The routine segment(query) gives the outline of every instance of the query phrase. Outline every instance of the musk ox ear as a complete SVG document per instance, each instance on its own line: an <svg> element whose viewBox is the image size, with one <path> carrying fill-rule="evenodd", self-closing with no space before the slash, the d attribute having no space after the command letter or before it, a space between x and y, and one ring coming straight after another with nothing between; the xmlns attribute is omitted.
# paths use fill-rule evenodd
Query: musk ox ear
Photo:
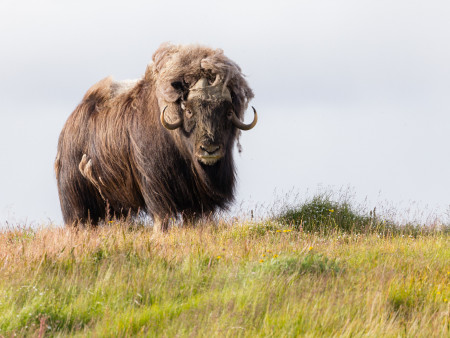
<svg viewBox="0 0 450 338"><path fill-rule="evenodd" d="M175 90L179 91L183 91L184 88L183 83L182 81L175 81L171 83L171 85Z"/></svg>

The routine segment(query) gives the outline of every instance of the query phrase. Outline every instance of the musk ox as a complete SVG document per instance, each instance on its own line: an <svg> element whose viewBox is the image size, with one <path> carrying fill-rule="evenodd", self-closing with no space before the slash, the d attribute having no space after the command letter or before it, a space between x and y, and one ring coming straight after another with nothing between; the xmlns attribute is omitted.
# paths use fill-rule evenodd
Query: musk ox
<svg viewBox="0 0 450 338"><path fill-rule="evenodd" d="M252 124L244 124L242 120L249 101L254 96L238 65L224 55L222 50L195 45L183 45L162 44L153 56L153 63L148 66L142 79L130 81L115 81L110 77L103 79L88 90L82 101L68 119L60 135L55 163L56 178L64 222L69 225L84 223L96 224L110 215L121 216L136 215L143 211L154 219L154 230L166 230L171 217L182 216L185 221L190 221L228 207L233 200L235 187L235 170L232 151L241 130L248 130L254 127L257 121L257 113L253 107L254 117Z"/></svg>

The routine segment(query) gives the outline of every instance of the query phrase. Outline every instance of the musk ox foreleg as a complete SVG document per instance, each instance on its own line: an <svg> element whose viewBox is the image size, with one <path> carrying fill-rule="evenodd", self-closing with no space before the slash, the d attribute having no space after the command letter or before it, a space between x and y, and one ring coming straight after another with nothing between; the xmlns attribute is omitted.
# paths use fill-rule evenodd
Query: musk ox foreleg
<svg viewBox="0 0 450 338"><path fill-rule="evenodd" d="M154 233L162 233L167 232L169 224L169 217L160 217L156 215L154 215L153 218L154 222L153 229Z"/></svg>

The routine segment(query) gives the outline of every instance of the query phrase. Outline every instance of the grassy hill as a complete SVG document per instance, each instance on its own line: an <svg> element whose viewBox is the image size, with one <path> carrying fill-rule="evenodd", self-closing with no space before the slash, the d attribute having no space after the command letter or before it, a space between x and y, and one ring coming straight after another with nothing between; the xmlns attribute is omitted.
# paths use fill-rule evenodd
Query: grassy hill
<svg viewBox="0 0 450 338"><path fill-rule="evenodd" d="M45 228L4 231L0 233L0 336L128 336L132 335L159 336L327 336L331 335L404 336L450 336L450 233L447 225L435 230L425 227L400 227L391 222L379 219L374 214L362 215L354 212L349 205L318 198L272 218L261 221L222 221L193 228L173 228L166 234L155 235L150 228L119 221L94 229Z"/></svg>

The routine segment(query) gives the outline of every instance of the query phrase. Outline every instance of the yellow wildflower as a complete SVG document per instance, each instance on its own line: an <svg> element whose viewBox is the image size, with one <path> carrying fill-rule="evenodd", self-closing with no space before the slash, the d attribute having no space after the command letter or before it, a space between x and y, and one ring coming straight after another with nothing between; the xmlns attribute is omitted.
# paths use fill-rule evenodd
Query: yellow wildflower
<svg viewBox="0 0 450 338"><path fill-rule="evenodd" d="M329 212L333 213L334 211L334 209L329 209Z"/></svg>
<svg viewBox="0 0 450 338"><path fill-rule="evenodd" d="M221 259L221 256L217 256L217 259Z"/></svg>
<svg viewBox="0 0 450 338"><path fill-rule="evenodd" d="M265 261L262 259L258 262L263 263Z"/></svg>
<svg viewBox="0 0 450 338"><path fill-rule="evenodd" d="M276 253L273 257L273 258L277 258L278 256Z"/></svg>
<svg viewBox="0 0 450 338"><path fill-rule="evenodd" d="M308 249L308 251L311 251L313 248L311 245Z"/></svg>
<svg viewBox="0 0 450 338"><path fill-rule="evenodd" d="M276 230L276 232L281 232L281 230Z"/></svg>

